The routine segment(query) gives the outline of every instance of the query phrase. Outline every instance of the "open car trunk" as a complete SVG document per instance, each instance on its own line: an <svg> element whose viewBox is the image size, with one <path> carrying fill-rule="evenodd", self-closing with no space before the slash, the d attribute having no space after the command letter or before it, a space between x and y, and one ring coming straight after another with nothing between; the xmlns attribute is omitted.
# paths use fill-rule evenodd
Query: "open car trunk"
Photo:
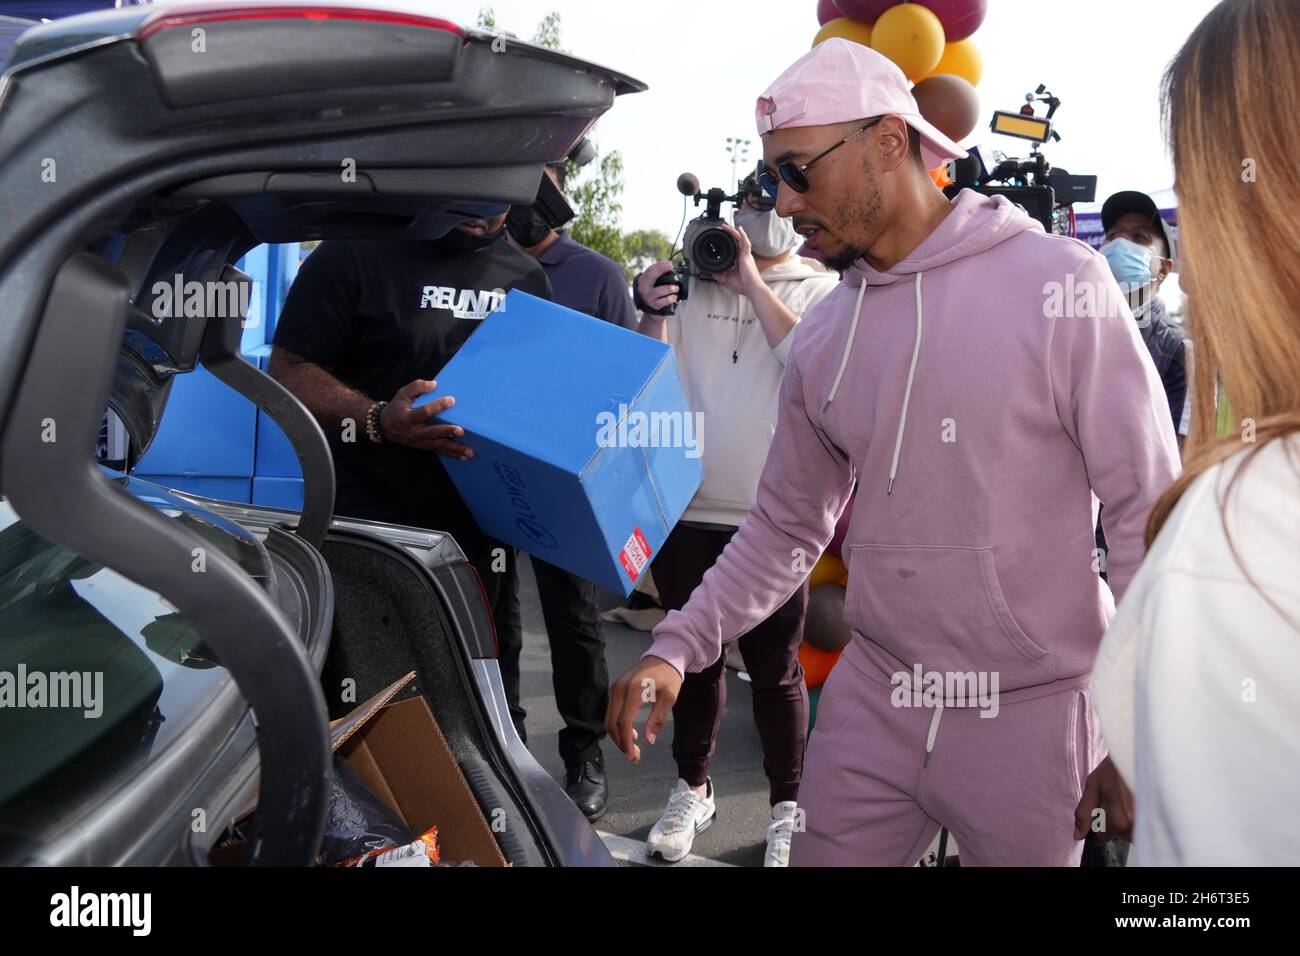
<svg viewBox="0 0 1300 956"><path fill-rule="evenodd" d="M336 518L320 550L332 579L333 621L321 675L330 720L338 720L412 670L418 675L394 699L424 696L484 816L495 823L493 833L506 860L513 865L610 864L603 845L554 782L525 749L510 720L495 654L492 627L475 573L451 537L434 531L348 518ZM182 493L182 497L261 536L296 516L291 511L216 501Z"/></svg>
<svg viewBox="0 0 1300 956"><path fill-rule="evenodd" d="M319 425L293 396L238 355L241 314L208 305L179 314L159 309L160 287L192 282L238 289L249 281L233 265L258 243L330 238L437 238L462 219L494 215L510 203L532 202L546 162L562 160L619 93L645 88L635 81L583 61L429 17L422 6L393 10L351 3L182 3L69 18L31 30L15 46L0 82L0 490L21 534L129 582L135 602L154 599L196 638L173 663L171 687L201 687L164 744L148 737L130 762L114 763L102 789L70 806L41 808L39 787L14 795L27 819L0 803L0 850L10 862L129 864L203 861L231 816L260 788L258 823L249 863L310 864L320 843L331 763L326 720L349 708L338 692L348 678L359 702L412 669L484 814L505 814L500 850L517 865L611 862L588 824L520 743L507 714L483 593L455 543L437 532L333 518L334 480L329 450ZM167 493L95 467L92 451L106 407L119 416L130 438L127 472L155 434L174 378L201 365L273 418L292 442L304 472L302 513L250 508ZM251 538L267 571L261 578L202 535L224 521L229 539ZM107 639L127 639L145 664L165 654L118 620L106 619ZM200 831L188 825L197 807L213 822Z"/></svg>

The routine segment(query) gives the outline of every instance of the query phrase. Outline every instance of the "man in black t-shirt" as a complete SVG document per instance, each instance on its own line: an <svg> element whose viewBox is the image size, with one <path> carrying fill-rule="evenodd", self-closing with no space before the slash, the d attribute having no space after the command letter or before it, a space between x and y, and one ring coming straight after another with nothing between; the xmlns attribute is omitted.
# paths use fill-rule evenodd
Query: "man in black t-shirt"
<svg viewBox="0 0 1300 956"><path fill-rule="evenodd" d="M291 288L277 324L268 372L296 395L321 423L333 451L337 480L336 514L450 532L478 571L493 610L501 649L500 668L519 734L524 737L519 696L519 650L523 640L517 607L504 606L500 595L511 592L515 550L481 532L438 456L469 457L473 451L456 440L465 434L456 426L427 424L455 401L449 394L416 409L411 402L436 388L434 377L512 288L550 299L550 286L541 265L505 240L504 214L492 219L466 221L438 241L344 240L323 242L306 260Z"/></svg>

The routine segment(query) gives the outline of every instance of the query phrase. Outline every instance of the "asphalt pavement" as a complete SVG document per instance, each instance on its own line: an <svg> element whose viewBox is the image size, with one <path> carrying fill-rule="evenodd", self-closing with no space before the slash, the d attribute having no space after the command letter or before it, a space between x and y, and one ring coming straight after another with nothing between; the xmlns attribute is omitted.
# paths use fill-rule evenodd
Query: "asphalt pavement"
<svg viewBox="0 0 1300 956"><path fill-rule="evenodd" d="M726 672L727 702L711 772L718 806L716 821L696 838L692 857L672 866L707 865L761 866L770 807L761 750L751 711L752 694L748 684L729 668ZM655 746L642 746L642 762L631 765L607 740L603 747L610 788L609 810L595 825L615 857L626 865L647 865L643 842L662 811L678 777L671 753L671 721ZM535 580L528 560L521 560L520 600L525 640L521 660L521 700L526 710L529 750L557 780L563 780L564 767L557 748L557 734L563 724L555 704L548 647ZM611 680L633 665L649 646L649 634L615 623L602 622ZM602 591L601 610L624 604L622 596Z"/></svg>

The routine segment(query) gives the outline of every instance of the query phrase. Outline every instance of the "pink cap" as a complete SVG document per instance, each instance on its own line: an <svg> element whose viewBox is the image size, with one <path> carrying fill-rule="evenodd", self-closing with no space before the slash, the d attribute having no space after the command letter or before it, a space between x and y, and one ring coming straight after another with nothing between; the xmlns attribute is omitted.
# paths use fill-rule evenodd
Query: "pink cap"
<svg viewBox="0 0 1300 956"><path fill-rule="evenodd" d="M922 117L904 74L891 60L867 46L841 38L831 38L820 43L784 71L756 101L756 123L760 135L776 129L837 124L889 114L897 115L921 135L922 155L926 168L934 168L948 159L966 157L966 152Z"/></svg>

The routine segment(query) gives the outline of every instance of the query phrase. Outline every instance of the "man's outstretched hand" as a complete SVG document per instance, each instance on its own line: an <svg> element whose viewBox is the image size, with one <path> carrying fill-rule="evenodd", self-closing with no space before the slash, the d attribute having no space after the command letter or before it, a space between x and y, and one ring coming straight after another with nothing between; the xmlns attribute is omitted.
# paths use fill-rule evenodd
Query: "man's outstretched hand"
<svg viewBox="0 0 1300 956"><path fill-rule="evenodd" d="M609 737L631 762L639 762L640 750L636 743L638 736L634 723L643 703L651 703L651 712L644 726L647 743L653 744L665 724L679 693L683 680L682 676L672 665L657 657L649 656L643 658L612 685L605 724Z"/></svg>

